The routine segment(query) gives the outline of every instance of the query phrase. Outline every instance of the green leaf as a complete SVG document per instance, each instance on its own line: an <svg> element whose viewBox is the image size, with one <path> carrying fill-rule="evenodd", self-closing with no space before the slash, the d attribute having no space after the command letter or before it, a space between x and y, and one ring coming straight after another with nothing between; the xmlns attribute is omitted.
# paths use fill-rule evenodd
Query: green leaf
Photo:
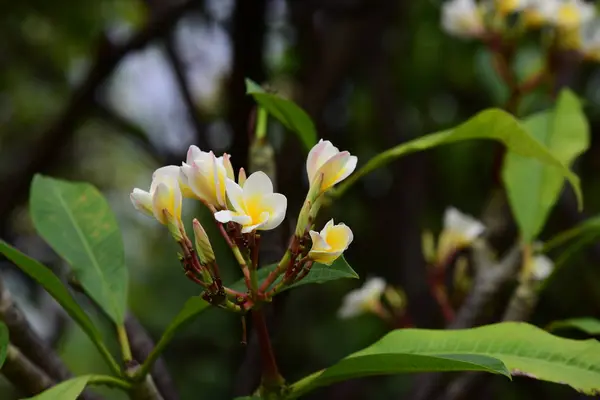
<svg viewBox="0 0 600 400"><path fill-rule="evenodd" d="M85 388L91 376L87 375L70 379L52 387L37 395L23 400L72 400L76 400Z"/></svg>
<svg viewBox="0 0 600 400"><path fill-rule="evenodd" d="M370 347L346 357L333 366L304 378L291 386L290 398L296 398L318 387L340 381L364 376L403 373L410 372L476 370L508 375L521 375L552 382L566 384L581 392L590 393L600 390L600 343L595 340L578 341L554 336L543 330L529 324L517 322L507 322L464 330L442 330L408 329L392 331Z"/></svg>
<svg viewBox="0 0 600 400"><path fill-rule="evenodd" d="M555 168L564 177L568 179L574 190L581 208L583 203L579 178L541 143L530 135L522 124L511 115L499 109L490 109L481 112L464 123L453 129L427 135L400 145L383 152L371 159L360 169L339 185L332 194L335 197L339 197L353 184L363 176L384 165L398 158L412 153L429 149L439 146L472 139L489 139L498 141L504 144L508 150L524 157L532 158Z"/></svg>
<svg viewBox="0 0 600 400"><path fill-rule="evenodd" d="M53 249L71 265L77 278L91 298L119 325L123 324L127 303L127 287L128 277L124 259L124 251L121 236L117 222L106 200L97 189L87 183L73 183L37 175L32 182L30 205L33 222L37 230Z"/></svg>
<svg viewBox="0 0 600 400"><path fill-rule="evenodd" d="M246 79L246 93L253 96L256 102L262 107L271 115L281 122L287 128L297 134L307 150L310 150L317 142L317 133L313 121L307 113L293 102L266 91L256 83L249 79Z"/></svg>
<svg viewBox="0 0 600 400"><path fill-rule="evenodd" d="M343 256L341 256L329 266L317 263L313 265L308 275L303 279L284 289L287 290L291 288L315 283L320 284L330 281L341 279L358 279L359 277L357 273L352 269ZM259 282L263 280L276 268L277 264L272 264L258 269L257 274ZM247 290L244 280L240 279L231 286L232 289L243 292ZM281 275L275 282L273 286L282 279Z"/></svg>
<svg viewBox="0 0 600 400"><path fill-rule="evenodd" d="M4 323L0 321L0 366L1 368L4 363L6 359L9 342L9 333L8 329Z"/></svg>
<svg viewBox="0 0 600 400"><path fill-rule="evenodd" d="M163 333L159 341L146 360L143 364L139 374L140 377L145 376L150 370L153 364L160 355L164 349L172 339L177 330L178 330L185 324L189 322L210 306L210 304L197 295L187 300L183 307L171 322Z"/></svg>
<svg viewBox="0 0 600 400"><path fill-rule="evenodd" d="M559 233L545 243L543 251L547 252L580 237L589 236L590 240L594 240L600 233L600 216L595 216L584 221L572 228Z"/></svg>
<svg viewBox="0 0 600 400"><path fill-rule="evenodd" d="M0 252L16 265L25 273L41 285L58 303L67 313L83 330L90 338L107 361L113 370L119 371L120 367L116 363L110 354L103 341L101 334L88 316L77 302L73 298L67 289L51 270L37 261L27 256L0 239Z"/></svg>
<svg viewBox="0 0 600 400"><path fill-rule="evenodd" d="M552 322L548 327L547 330L553 332L559 330L571 329L575 329L583 332L589 335L594 336L600 335L600 320L594 318L588 317L581 318L575 318Z"/></svg>
<svg viewBox="0 0 600 400"><path fill-rule="evenodd" d="M548 216L559 196L564 182L564 174L557 169L541 163L537 160L508 152L506 156L502 172L502 176L512 210L521 232L524 240L530 242L535 239L545 224ZM577 97L568 90L563 90L554 109L545 111L535 114L524 121L524 125L530 134L546 146L551 153L565 166L570 166L577 157L589 147L589 126Z"/></svg>

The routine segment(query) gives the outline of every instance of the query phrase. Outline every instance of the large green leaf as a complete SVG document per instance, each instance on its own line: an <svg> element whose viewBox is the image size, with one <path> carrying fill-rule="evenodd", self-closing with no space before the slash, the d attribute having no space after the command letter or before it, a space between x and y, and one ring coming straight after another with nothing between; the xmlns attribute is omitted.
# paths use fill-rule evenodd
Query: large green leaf
<svg viewBox="0 0 600 400"><path fill-rule="evenodd" d="M529 242L536 238L558 198L564 182L564 174L557 169L541 163L537 160L508 152L506 156L502 172L502 176L512 210L521 232L524 240ZM579 101L576 96L567 90L563 90L554 109L538 113L526 119L524 125L531 135L544 144L563 165L570 166L575 159L589 147L589 127Z"/></svg>
<svg viewBox="0 0 600 400"><path fill-rule="evenodd" d="M370 160L361 168L338 186L331 195L338 198L353 184L363 176L384 165L403 156L416 152L425 150L439 146L472 139L491 139L501 142L512 152L522 156L532 158L555 168L562 176L568 179L576 193L580 209L583 201L578 177L542 144L528 133L525 127L511 115L504 111L497 109L490 109L481 112L456 128L424 136L397 146L381 153Z"/></svg>
<svg viewBox="0 0 600 400"><path fill-rule="evenodd" d="M0 366L1 368L4 363L6 359L9 342L9 333L8 329L4 323L0 321Z"/></svg>
<svg viewBox="0 0 600 400"><path fill-rule="evenodd" d="M73 298L67 289L51 270L34 259L27 256L0 239L0 252L10 260L24 272L42 286L83 330L91 339L114 371L119 371L119 367L110 354L103 341L101 334L88 316L77 302Z"/></svg>
<svg viewBox="0 0 600 400"><path fill-rule="evenodd" d="M35 396L28 398L30 400L76 400L85 388L91 376L87 375L70 379L52 387Z"/></svg>
<svg viewBox="0 0 600 400"><path fill-rule="evenodd" d="M93 300L118 324L123 324L127 303L127 289L128 277L124 259L124 251L121 236L117 222L106 200L98 190L89 184L68 182L38 175L33 180L30 198L30 205L33 222L37 230L59 255L68 261L81 284Z"/></svg>
<svg viewBox="0 0 600 400"><path fill-rule="evenodd" d="M292 385L289 398L296 398L318 387L340 381L370 375L392 374L408 372L477 370L503 374L521 375L552 382L566 384L582 392L589 393L600 390L600 343L595 340L580 341L556 337L541 329L525 323L515 322L507 322L482 327L462 330L441 330L407 329L393 331L371 346L347 357L331 367L311 375Z"/></svg>
<svg viewBox="0 0 600 400"><path fill-rule="evenodd" d="M313 122L309 115L301 108L291 101L278 96L275 94L266 92L264 89L250 79L246 79L246 92L251 95L260 106L267 110L268 113L277 119L288 129L296 133L308 151L317 143L317 133Z"/></svg>
<svg viewBox="0 0 600 400"><path fill-rule="evenodd" d="M173 337L177 330L197 316L202 312L208 308L211 305L198 296L194 296L187 300L183 307L170 323L162 335L159 341L144 363L140 371L139 376L141 378L145 376L150 370L153 364Z"/></svg>
<svg viewBox="0 0 600 400"><path fill-rule="evenodd" d="M600 335L600 320L594 318L588 317L581 318L575 318L553 322L548 326L547 331L554 331L568 329L575 329L583 332L589 335L594 336Z"/></svg>
<svg viewBox="0 0 600 400"><path fill-rule="evenodd" d="M358 279L359 277L357 273L352 269L343 256L341 256L329 266L323 264L315 263L312 267L308 275L300 281L288 286L285 290L295 287L316 283L321 284L329 281L341 279ZM258 269L257 274L259 282L263 280L276 268L277 264L272 264ZM247 290L244 280L240 279L230 287L233 289L244 292ZM282 279L281 275L275 282L274 285Z"/></svg>

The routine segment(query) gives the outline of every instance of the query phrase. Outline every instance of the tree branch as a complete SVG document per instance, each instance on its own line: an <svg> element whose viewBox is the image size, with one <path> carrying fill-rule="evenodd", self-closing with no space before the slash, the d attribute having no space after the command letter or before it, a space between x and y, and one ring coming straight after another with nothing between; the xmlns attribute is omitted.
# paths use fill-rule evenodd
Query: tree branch
<svg viewBox="0 0 600 400"><path fill-rule="evenodd" d="M16 389L29 396L35 395L45 390L54 385L53 381L48 375L29 360L16 346L9 344L5 362L0 371L13 385Z"/></svg>
<svg viewBox="0 0 600 400"><path fill-rule="evenodd" d="M47 170L60 158L60 152L71 140L84 118L90 111L93 105L97 91L127 54L143 48L156 38L166 35L179 19L188 11L195 7L199 0L187 0L164 11L161 15L150 19L144 28L135 34L125 43L118 45L111 44L106 37L101 37L97 52L87 77L79 87L75 90L63 111L45 133L40 136L40 140L30 146L31 151L21 171L9 175L5 181L0 183L5 193L11 193L11 196L0 196L0 221L6 220L13 209L26 198L31 179L35 173Z"/></svg>

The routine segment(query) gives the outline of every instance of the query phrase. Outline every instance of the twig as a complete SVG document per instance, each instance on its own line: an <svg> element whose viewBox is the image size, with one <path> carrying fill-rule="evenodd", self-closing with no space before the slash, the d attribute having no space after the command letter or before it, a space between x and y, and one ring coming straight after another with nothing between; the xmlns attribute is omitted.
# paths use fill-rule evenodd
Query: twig
<svg viewBox="0 0 600 400"><path fill-rule="evenodd" d="M29 396L37 394L54 385L54 381L43 371L28 359L16 346L9 344L5 362L0 371L18 390Z"/></svg>
<svg viewBox="0 0 600 400"><path fill-rule="evenodd" d="M61 114L45 133L40 135L40 140L30 146L31 151L23 169L17 173L11 174L1 184L5 193L11 193L11 196L0 196L0 221L5 220L15 206L22 202L27 195L30 182L35 173L47 170L54 162L60 158L61 150L70 142L85 115L87 115L93 106L97 90L113 72L120 62L127 54L143 48L156 38L165 35L185 13L195 7L199 0L187 0L164 11L161 15L151 19L144 28L136 33L125 43L118 45L111 44L105 37L101 37L96 56L87 77L75 91Z"/></svg>
<svg viewBox="0 0 600 400"><path fill-rule="evenodd" d="M132 352L135 360L141 363L144 362L155 346L155 343L136 317L132 313L128 313L125 321L125 325L130 342ZM157 388L163 396L165 400L178 400L179 396L176 390L163 358L159 357L154 363L151 372L153 378Z"/></svg>

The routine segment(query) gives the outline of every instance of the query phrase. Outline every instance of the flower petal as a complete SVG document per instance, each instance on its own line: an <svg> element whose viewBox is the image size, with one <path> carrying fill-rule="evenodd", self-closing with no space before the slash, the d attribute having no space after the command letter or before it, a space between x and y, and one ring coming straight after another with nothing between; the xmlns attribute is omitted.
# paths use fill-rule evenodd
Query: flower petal
<svg viewBox="0 0 600 400"><path fill-rule="evenodd" d="M317 172L323 174L323 181L321 186L321 190L324 191L330 188L349 175L352 171L348 172L349 168L347 170L346 165L348 164L352 165L351 155L348 151L343 151L330 158ZM355 168L355 161L354 166Z"/></svg>
<svg viewBox="0 0 600 400"><path fill-rule="evenodd" d="M344 252L340 251L331 252L333 251L314 251L310 250L309 253L309 258L316 262L327 265L330 265Z"/></svg>
<svg viewBox="0 0 600 400"><path fill-rule="evenodd" d="M249 176L244 184L243 190L244 198L245 199L251 198L257 195L263 196L273 193L273 185L269 177L265 173L261 171L257 171Z"/></svg>
<svg viewBox="0 0 600 400"><path fill-rule="evenodd" d="M325 141L324 142L322 138L311 150L307 158L307 165L306 163L308 177L311 182L314 178L317 172L328 160L334 156L339 153L339 149L333 145L330 141Z"/></svg>
<svg viewBox="0 0 600 400"><path fill-rule="evenodd" d="M228 178L225 182L227 196L234 210L239 213L245 213L244 203L243 198L243 189L234 181Z"/></svg>
<svg viewBox="0 0 600 400"><path fill-rule="evenodd" d="M480 221L469 215L463 213L454 207L450 207L446 209L444 216L444 230L445 230L459 234L466 240L470 242L485 231L485 226Z"/></svg>
<svg viewBox="0 0 600 400"><path fill-rule="evenodd" d="M188 150L187 154L186 163L188 164L192 164L195 160L200 158L202 153L203 153L197 146L193 145L191 145Z"/></svg>
<svg viewBox="0 0 600 400"><path fill-rule="evenodd" d="M215 213L214 216L217 221L221 223L227 223L232 221L233 219L233 212L228 210L223 210Z"/></svg>
<svg viewBox="0 0 600 400"><path fill-rule="evenodd" d="M313 230L310 230L309 233L312 243L311 251L326 251L331 249L331 247L321 235L317 232Z"/></svg>
<svg viewBox="0 0 600 400"><path fill-rule="evenodd" d="M222 157L223 159L223 164L225 168L227 177L230 179L235 180L235 176L232 164L230 159L231 157L228 153L224 153Z"/></svg>
<svg viewBox="0 0 600 400"><path fill-rule="evenodd" d="M155 191L152 196L153 212L156 219L161 223L166 225L168 222L164 213L163 210L167 210L168 214L173 215L172 206L173 202L170 187L164 182L160 182L157 186Z"/></svg>
<svg viewBox="0 0 600 400"><path fill-rule="evenodd" d="M261 205L268 214L268 220L261 226L261 230L269 230L277 228L281 224L285 217L287 208L287 198L283 194L277 193L273 193L262 198Z"/></svg>
<svg viewBox="0 0 600 400"><path fill-rule="evenodd" d="M154 216L152 206L152 197L150 193L137 188L134 188L131 194L130 193L130 198L132 202L134 207L139 211L147 215L152 217Z"/></svg>

